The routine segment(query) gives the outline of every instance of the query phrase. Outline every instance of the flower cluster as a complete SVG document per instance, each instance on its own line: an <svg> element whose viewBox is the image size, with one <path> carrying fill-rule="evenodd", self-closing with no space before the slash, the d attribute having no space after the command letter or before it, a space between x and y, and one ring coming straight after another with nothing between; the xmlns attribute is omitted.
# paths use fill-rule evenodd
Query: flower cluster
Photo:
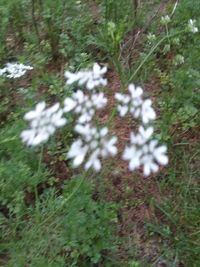
<svg viewBox="0 0 200 267"><path fill-rule="evenodd" d="M107 80L103 76L107 71L106 67L101 68L96 62L93 66L92 70L82 71L76 72L78 73L65 72L65 76L67 79L67 84L71 84L76 83L81 86L84 85L89 90L89 94L85 94L80 89L73 93L71 97L65 98L64 103L64 112L69 112L71 111L79 115L77 122L74 129L79 135L79 138L72 144L70 149L68 153L68 158L73 158L73 162L74 168L82 164L85 158L88 158L84 166L85 169L93 168L95 171L99 171L101 168L101 163L100 159L116 155L117 151L115 144L117 142L117 138L114 136L109 139L108 130L105 126L101 129L100 129L92 125L92 120L96 111L103 108L107 103L107 99L102 92L98 93L95 90L96 87L103 86L107 86Z"/></svg>
<svg viewBox="0 0 200 267"><path fill-rule="evenodd" d="M153 120L156 118L156 114L153 108L152 107L152 101L149 99L143 100L142 95L143 95L143 91L141 87L135 87L135 85L131 83L128 87L128 89L130 94L125 94L117 93L115 94L115 98L118 102L119 103L117 107L118 110L121 117L123 117L129 112L131 113L133 117L137 119L140 118L144 124L149 123L149 121Z"/></svg>
<svg viewBox="0 0 200 267"><path fill-rule="evenodd" d="M30 146L36 146L42 143L47 141L51 135L53 135L57 127L58 128L64 126L66 123L66 119L62 117L63 113L63 111L60 107L59 103L54 104L52 107L45 109L46 108L46 104L45 102L41 102L36 105L36 109L25 114L24 119L30 122L30 129L22 131L21 136L23 142Z"/></svg>
<svg viewBox="0 0 200 267"><path fill-rule="evenodd" d="M128 112L131 113L134 118L140 119L143 125L140 126L137 135L131 132L130 137L130 145L126 146L122 158L125 160L129 161L129 170L133 171L137 169L141 166L143 166L143 171L145 176L151 175L151 172L155 172L159 170L158 164L165 165L167 164L168 160L167 156L165 154L167 150L166 146L158 146L158 140L152 140L153 131L153 127L147 127L145 126L156 118L156 114L152 106L152 101L149 99L142 99L143 91L141 87L137 87L132 84L128 85L129 94L116 93L115 97L119 104L118 104L117 108L121 117L124 117Z"/></svg>
<svg viewBox="0 0 200 267"><path fill-rule="evenodd" d="M107 84L107 80L103 78L103 76L107 71L107 67L105 67L101 68L97 63L94 63L92 70L88 70L80 71L76 73L74 73L67 71L65 73L65 77L67 80L67 84L72 84L76 82L77 82L79 86L85 85L88 90L91 90L97 87L102 86L106 86Z"/></svg>
<svg viewBox="0 0 200 267"><path fill-rule="evenodd" d="M110 156L115 156L117 153L117 136L110 136L107 127L100 128L96 120L92 121L96 111L105 107L107 103L107 99L103 92L96 92L96 87L107 85L107 80L102 77L107 70L106 67L102 68L95 62L92 69L78 72L75 74L68 72L65 73L68 84L78 83L80 85L84 85L88 90L86 94L79 89L72 93L71 97L66 97L64 101L64 107L60 109L60 104L58 103L47 109L45 101L37 104L35 110L29 112L25 114L24 119L30 122L30 129L22 131L21 136L23 142L30 146L35 146L48 140L51 135L53 135L57 128L64 126L67 121L62 114L70 112L79 117L75 121L74 131L78 134L78 138L73 142L67 154L68 159L73 159L74 168L83 164L86 171L91 168L98 172L102 166L101 160ZM132 172L142 166L144 167L144 175L147 176L152 172L158 171L160 165L166 165L168 161L166 153L167 149L166 146L158 146L158 142L152 139L153 131L153 127L146 126L152 121L157 118L150 99L143 99L143 89L132 84L128 86L129 94L116 93L115 98L118 103L117 109L118 109L120 116L124 117L127 113L131 113L133 117L140 120L143 125L139 127L139 131L137 134L131 133L130 140L130 144L126 146L122 156L123 159L129 161L129 168Z"/></svg>
<svg viewBox="0 0 200 267"><path fill-rule="evenodd" d="M162 165L166 165L168 162L168 158L166 154L167 150L167 147L163 145L162 146L158 146L158 141L156 140L151 140L153 132L153 127L150 127L145 130L142 126L139 127L139 131L137 134L131 133L130 138L130 145L125 148L123 155L123 159L129 161L129 168L132 172L133 171L141 166L143 166L143 170L144 176L147 176L151 174L151 172L157 172L159 168L158 164Z"/></svg>
<svg viewBox="0 0 200 267"><path fill-rule="evenodd" d="M4 76L8 78L18 78L24 75L27 71L28 70L32 70L33 68L33 67L26 65L18 63L7 63L5 67L2 69L0 69L0 76Z"/></svg>
<svg viewBox="0 0 200 267"><path fill-rule="evenodd" d="M107 103L107 99L102 92L100 93L95 93L87 95L85 94L80 90L77 90L79 91L73 93L71 98L69 97L65 98L64 103L64 112L67 112L72 111L76 114L80 114L80 116L78 119L78 123L86 123L92 120L96 110L103 108Z"/></svg>
<svg viewBox="0 0 200 267"><path fill-rule="evenodd" d="M100 158L105 158L109 156L115 156L117 153L117 149L115 145L117 141L117 137L115 136L109 138L108 133L108 128L104 127L100 129L93 127L89 124L83 125L78 124L75 126L75 130L80 136L72 145L68 153L68 158L74 158L73 162L74 168L82 164L86 156L88 155L88 159L84 166L85 169L93 168L95 171L99 171L101 168L101 163Z"/></svg>
<svg viewBox="0 0 200 267"><path fill-rule="evenodd" d="M196 27L196 20L194 20L190 19L188 22L188 28L190 32L194 33L198 32L198 27Z"/></svg>

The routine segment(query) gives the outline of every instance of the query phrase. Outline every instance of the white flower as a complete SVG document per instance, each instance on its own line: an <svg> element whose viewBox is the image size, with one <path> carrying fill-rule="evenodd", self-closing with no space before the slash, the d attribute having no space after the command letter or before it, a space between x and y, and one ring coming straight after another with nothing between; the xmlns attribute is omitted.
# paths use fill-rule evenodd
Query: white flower
<svg viewBox="0 0 200 267"><path fill-rule="evenodd" d="M140 125L139 130L137 134L135 134L132 132L131 131L130 138L131 144L142 146L143 145L151 138L154 131L153 127L149 127L145 130L143 126L141 126Z"/></svg>
<svg viewBox="0 0 200 267"><path fill-rule="evenodd" d="M141 87L135 87L135 86L134 84L130 84L128 87L128 89L131 94L132 99L136 100L140 100L141 96L142 98L143 92L143 91Z"/></svg>
<svg viewBox="0 0 200 267"><path fill-rule="evenodd" d="M166 154L167 150L166 146L162 145L162 146L157 147L158 141L156 140L151 140L150 143L143 147L143 155L141 159L141 164L143 165L144 175L147 176L151 174L151 172L157 172L159 168L159 164L164 166L165 165L168 163L168 158Z"/></svg>
<svg viewBox="0 0 200 267"><path fill-rule="evenodd" d="M97 149L93 151L91 155L90 155L88 160L85 165L85 169L88 170L89 168L93 168L94 170L98 172L101 168L101 163L98 157L100 156L100 149Z"/></svg>
<svg viewBox="0 0 200 267"><path fill-rule="evenodd" d="M8 78L18 78L24 75L27 71L28 70L32 70L33 68L33 67L17 63L7 63L5 68L1 69L0 70L0 76L4 75L5 76Z"/></svg>
<svg viewBox="0 0 200 267"><path fill-rule="evenodd" d="M107 80L103 78L103 76L107 71L107 67L105 67L101 68L98 64L99 63L94 63L92 70L90 70L80 71L76 73L72 73L68 71L65 72L65 76L67 80L67 84L72 84L76 82L78 82L79 85L86 85L87 90L91 90L99 86L106 86L107 84Z"/></svg>
<svg viewBox="0 0 200 267"><path fill-rule="evenodd" d="M156 39L156 35L151 33L148 33L147 38L150 43L154 42Z"/></svg>
<svg viewBox="0 0 200 267"><path fill-rule="evenodd" d="M22 131L21 135L22 141L28 145L32 146L36 146L43 142L47 141L50 136L55 132L56 128L63 127L66 123L66 119L62 117L63 113L62 109L60 109L60 107L59 103L56 104L49 108L45 109L46 105L46 103L45 102L41 102L36 105L36 109L25 114L24 119L30 122L30 129Z"/></svg>
<svg viewBox="0 0 200 267"><path fill-rule="evenodd" d="M74 158L73 163L74 167L76 167L82 164L82 162L83 162L87 152L89 150L89 146L87 145L84 146L83 143L84 142L80 139L79 139L75 141L72 145L68 153L68 158Z"/></svg>
<svg viewBox="0 0 200 267"><path fill-rule="evenodd" d="M152 107L152 101L149 99L145 100L142 104L141 110L141 114L142 120L144 124L149 123L149 121L154 120L156 118L156 114L153 108Z"/></svg>
<svg viewBox="0 0 200 267"><path fill-rule="evenodd" d="M115 98L118 102L118 104L117 109L121 117L124 117L129 111L133 116L135 118L140 118L144 124L148 123L156 118L156 115L154 110L152 107L152 103L150 99L144 100L142 99L143 91L141 87L136 87L132 84L131 83L128 87L128 88L130 95L118 93L115 94Z"/></svg>
<svg viewBox="0 0 200 267"><path fill-rule="evenodd" d="M150 140L152 136L153 132L153 128L151 127L147 128L146 130L141 126L138 133L137 134L131 133L130 142L131 144L125 148L122 158L125 160L129 161L129 171L133 171L141 166L143 166L143 172L145 176L147 176L151 174L151 172L157 172L159 168L159 164L162 165L166 165L168 162L168 158L166 154L167 150L166 146L162 145L163 146L158 146L158 141L156 140Z"/></svg>
<svg viewBox="0 0 200 267"><path fill-rule="evenodd" d="M122 159L130 161L129 162L129 169L130 171L134 171L135 169L139 168L139 167L141 163L141 157L142 153L139 149L138 151L135 146L129 146L131 147L126 147L124 151Z"/></svg>
<svg viewBox="0 0 200 267"><path fill-rule="evenodd" d="M185 63L183 62L185 61L183 56L179 54L177 55L176 55L173 62L175 66Z"/></svg>
<svg viewBox="0 0 200 267"><path fill-rule="evenodd" d="M115 156L117 153L117 147L115 145L117 141L117 137L115 136L111 137L113 138L106 140L108 139L102 140L103 147L101 153L102 157L104 157L104 158L108 156L108 155Z"/></svg>
<svg viewBox="0 0 200 267"><path fill-rule="evenodd" d="M161 19L161 24L166 25L172 20L170 19L169 15L165 15L167 16L162 16Z"/></svg>
<svg viewBox="0 0 200 267"><path fill-rule="evenodd" d="M196 24L196 20L194 20L190 19L188 22L188 30L193 33L199 32L198 31L198 29L195 24Z"/></svg>
<svg viewBox="0 0 200 267"><path fill-rule="evenodd" d="M129 95L122 94L120 93L116 93L115 95L115 99L119 101L118 102L121 104L118 104L117 109L120 114L121 117L124 117L127 113L129 110L129 106L128 106L130 102L131 99Z"/></svg>
<svg viewBox="0 0 200 267"><path fill-rule="evenodd" d="M140 111L139 107L141 106L142 102L142 98L143 91L141 87L136 87L132 84L131 83L128 87L128 89L130 93L130 95L118 93L115 94L115 99L118 100L119 103L117 108L119 112L122 117L126 115L129 112L131 112L133 116L138 118Z"/></svg>
<svg viewBox="0 0 200 267"><path fill-rule="evenodd" d="M117 153L117 149L115 145L117 141L117 137L114 136L109 139L107 126L100 129L95 128L88 124L84 125L77 124L75 127L75 131L80 135L79 139L73 143L68 153L68 158L74 158L73 163L74 167L81 165L87 156L87 160L84 166L85 169L93 168L95 171L99 171L101 168L101 163L100 159L105 158L109 156L115 156Z"/></svg>
<svg viewBox="0 0 200 267"><path fill-rule="evenodd" d="M92 120L96 110L98 110L104 107L107 103L107 99L102 92L100 93L94 93L90 95L86 95L80 90L72 94L72 97L69 97L64 100L64 112L67 112L72 111L76 114L78 114L81 116L77 119L79 123L86 123Z"/></svg>

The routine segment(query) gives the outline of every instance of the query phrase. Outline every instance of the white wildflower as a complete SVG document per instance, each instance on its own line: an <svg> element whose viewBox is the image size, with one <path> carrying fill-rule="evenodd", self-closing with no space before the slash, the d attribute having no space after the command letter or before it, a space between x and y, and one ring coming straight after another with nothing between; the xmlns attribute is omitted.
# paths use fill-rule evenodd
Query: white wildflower
<svg viewBox="0 0 200 267"><path fill-rule="evenodd" d="M123 155L123 159L129 161L129 169L130 171L134 171L135 169L139 168L139 167L141 163L141 157L142 153L139 149L138 151L134 145L131 146L127 146L124 151Z"/></svg>
<svg viewBox="0 0 200 267"><path fill-rule="evenodd" d="M89 149L89 147L90 146L86 145L84 147L83 142L81 139L79 139L75 141L72 145L68 153L68 158L74 158L73 163L74 167L76 167L82 164L82 162L83 162L86 155Z"/></svg>
<svg viewBox="0 0 200 267"><path fill-rule="evenodd" d="M198 27L196 27L196 20L189 19L191 20L188 21L188 30L193 33L199 32L198 31Z"/></svg>
<svg viewBox="0 0 200 267"><path fill-rule="evenodd" d="M166 25L172 20L170 19L169 15L165 15L167 16L162 16L161 19L161 24Z"/></svg>
<svg viewBox="0 0 200 267"><path fill-rule="evenodd" d="M117 109L121 117L124 117L129 111L133 116L135 118L140 118L144 124L149 123L150 120L154 120L156 116L154 109L152 107L152 103L150 99L144 100L142 99L143 91L141 87L136 87L132 84L128 85L128 89L130 93L130 95L118 93L115 94L115 98L119 103L117 107Z"/></svg>
<svg viewBox="0 0 200 267"><path fill-rule="evenodd" d="M141 106L142 102L142 98L141 97L143 93L143 92L142 88L138 87L136 87L132 84L131 83L128 87L128 89L130 93L130 95L118 93L115 94L115 99L118 100L119 103L117 108L119 112L122 117L126 115L129 112L131 112L134 117L138 117L140 112L139 111L141 110L137 109Z"/></svg>
<svg viewBox="0 0 200 267"><path fill-rule="evenodd" d="M142 104L141 110L141 114L142 120L144 124L149 123L149 121L154 120L156 118L156 114L153 108L152 107L152 101L149 99L145 100Z"/></svg>
<svg viewBox="0 0 200 267"><path fill-rule="evenodd" d="M176 55L173 61L174 65L176 66L184 63L184 61L185 61L183 56L179 54L177 55Z"/></svg>
<svg viewBox="0 0 200 267"><path fill-rule="evenodd" d="M131 144L137 145L140 146L144 145L147 141L151 138L154 131L153 127L149 127L146 129L145 130L143 126L141 126L140 125L139 130L137 134L134 134L132 131L130 135Z"/></svg>
<svg viewBox="0 0 200 267"><path fill-rule="evenodd" d="M24 119L30 122L30 129L22 131L21 136L23 142L30 146L36 146L48 140L51 135L55 132L56 128L63 127L66 123L66 119L62 117L63 113L63 111L60 107L59 103L56 104L49 108L45 109L46 108L46 104L45 102L41 102L36 105L36 109L25 114Z"/></svg>
<svg viewBox="0 0 200 267"><path fill-rule="evenodd" d="M27 71L27 70L31 70L34 68L30 66L17 63L7 63L5 67L6 68L0 69L0 76L6 76L8 78L18 78L24 75Z"/></svg>
<svg viewBox="0 0 200 267"><path fill-rule="evenodd" d="M68 158L74 158L73 163L74 167L81 165L87 156L87 160L84 166L85 169L93 168L95 171L99 171L101 168L101 163L100 159L105 158L109 156L115 156L117 153L117 149L115 145L117 141L117 137L114 136L109 139L107 126L102 128L103 129L98 129L88 124L84 125L78 124L75 127L75 131L81 136L78 140L73 143L68 153Z"/></svg>
<svg viewBox="0 0 200 267"><path fill-rule="evenodd" d="M151 127L147 128L146 131L143 127L139 127L139 131L137 134L131 133L130 140L130 145L126 147L123 153L123 159L129 161L129 171L133 171L137 169L141 166L143 166L143 172L145 176L147 176L151 174L151 172L157 172L159 168L159 164L162 165L166 165L168 162L168 158L166 154L167 150L166 146L162 145L163 146L158 146L158 141L156 140L150 140L152 136L153 132L153 128Z"/></svg>
<svg viewBox="0 0 200 267"><path fill-rule="evenodd" d="M107 67L105 67L101 68L99 64L98 66L98 63L94 63L92 70L78 71L80 72L74 73L67 71L65 72L65 76L67 80L67 84L72 84L76 82L80 85L86 85L86 89L91 90L99 86L106 86L107 84L107 79L104 79L103 76L107 71Z"/></svg>
<svg viewBox="0 0 200 267"><path fill-rule="evenodd" d="M152 173L150 172L157 172L159 168L159 166L158 164L165 166L168 162L168 158L166 154L167 150L167 147L163 145L161 146L156 146L158 145L158 141L156 140L152 140L146 145L142 148L143 154L141 159L141 163L143 166L144 175L147 176L148 176Z"/></svg>
<svg viewBox="0 0 200 267"><path fill-rule="evenodd" d="M148 33L147 38L150 43L154 42L156 39L156 35L151 33Z"/></svg>
<svg viewBox="0 0 200 267"><path fill-rule="evenodd" d="M107 99L102 92L100 93L94 93L90 95L86 95L80 90L72 94L72 97L67 97L64 101L64 112L67 112L72 111L76 114L80 114L80 118L79 116L78 121L80 123L85 123L91 121L95 113L95 111L100 109L104 107L107 103Z"/></svg>
<svg viewBox="0 0 200 267"><path fill-rule="evenodd" d="M98 147L97 149L93 151L89 157L89 158L85 165L85 169L87 170L91 168L92 168L96 171L98 172L101 168L101 162L99 158L101 154L100 155L100 150Z"/></svg>

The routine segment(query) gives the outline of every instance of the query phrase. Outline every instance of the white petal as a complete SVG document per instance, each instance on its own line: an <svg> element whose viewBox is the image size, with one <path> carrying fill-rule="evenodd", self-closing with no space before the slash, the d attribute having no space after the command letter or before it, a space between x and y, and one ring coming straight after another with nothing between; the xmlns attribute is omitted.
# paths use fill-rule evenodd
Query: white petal
<svg viewBox="0 0 200 267"><path fill-rule="evenodd" d="M149 176L151 172L150 168L150 164L149 163L145 163L147 164L144 164L143 170L144 176Z"/></svg>
<svg viewBox="0 0 200 267"><path fill-rule="evenodd" d="M83 92L80 90L79 90L73 94L73 98L76 100L77 100L78 103L82 103L87 99L84 99L88 97L86 96L85 96Z"/></svg>
<svg viewBox="0 0 200 267"><path fill-rule="evenodd" d="M107 127L103 127L100 131L100 136L103 137L107 135L108 133L108 128Z"/></svg>
<svg viewBox="0 0 200 267"><path fill-rule="evenodd" d="M135 156L130 160L129 165L129 169L130 171L134 171L136 169L140 166L140 159L137 157Z"/></svg>
<svg viewBox="0 0 200 267"><path fill-rule="evenodd" d="M145 130L143 126L140 126L139 128L139 132L142 137L143 138L145 142L150 139L154 131L153 127L149 127Z"/></svg>
<svg viewBox="0 0 200 267"><path fill-rule="evenodd" d="M50 116L56 112L56 110L57 112L60 106L60 105L61 104L57 103L55 104L51 107L46 110L46 114L49 116Z"/></svg>
<svg viewBox="0 0 200 267"><path fill-rule="evenodd" d="M98 74L98 76L101 69L101 67L97 64L99 63L94 63L93 68L93 70L94 74Z"/></svg>
<svg viewBox="0 0 200 267"><path fill-rule="evenodd" d="M78 133L82 135L88 136L92 135L91 134L92 129L89 124L84 125L78 124L74 127L74 130Z"/></svg>
<svg viewBox="0 0 200 267"><path fill-rule="evenodd" d="M119 112L121 117L124 117L128 111L128 106L124 106L118 105L118 110Z"/></svg>
<svg viewBox="0 0 200 267"><path fill-rule="evenodd" d="M91 121L92 117L87 113L85 113L81 115L78 119L78 123L82 124L87 122Z"/></svg>
<svg viewBox="0 0 200 267"><path fill-rule="evenodd" d="M83 143L82 143L81 139L79 139L74 142L72 144L69 151L68 152L67 156L69 157L67 158L72 158L78 155L79 153L79 152L82 148Z"/></svg>
<svg viewBox="0 0 200 267"><path fill-rule="evenodd" d="M111 138L107 144L107 149L110 155L115 156L117 153L117 146L116 148L115 144L117 141L117 137L115 136Z"/></svg>
<svg viewBox="0 0 200 267"><path fill-rule="evenodd" d="M83 153L78 155L74 158L73 162L73 166L76 167L77 167L82 164L83 160L84 162L85 154Z"/></svg>
<svg viewBox="0 0 200 267"><path fill-rule="evenodd" d="M32 120L36 118L38 114L34 111L29 111L31 112L26 113L24 117L25 120Z"/></svg>
<svg viewBox="0 0 200 267"><path fill-rule="evenodd" d="M91 90L92 89L96 86L93 80L92 79L88 80L88 81L86 85L87 89Z"/></svg>
<svg viewBox="0 0 200 267"><path fill-rule="evenodd" d="M36 105L36 110L35 111L39 114L45 109L46 105L46 104L44 101L39 103Z"/></svg>
<svg viewBox="0 0 200 267"><path fill-rule="evenodd" d="M115 99L121 102L123 101L124 97L124 95L120 93L115 93Z"/></svg>
<svg viewBox="0 0 200 267"><path fill-rule="evenodd" d="M136 150L135 147L132 146L130 147L127 146L124 151L122 157L124 160L129 160L133 158L135 154Z"/></svg>
<svg viewBox="0 0 200 267"><path fill-rule="evenodd" d="M64 103L64 110L63 108L64 112L68 112L75 108L75 107L77 104L78 103L71 98L65 98Z"/></svg>
<svg viewBox="0 0 200 267"><path fill-rule="evenodd" d="M151 167L152 172L157 172L159 169L158 165L156 163L152 162L150 167Z"/></svg>
<svg viewBox="0 0 200 267"><path fill-rule="evenodd" d="M143 93L143 91L141 87L135 87L135 85L134 84L130 84L128 87L128 89L131 94L132 98L136 98L140 97Z"/></svg>
<svg viewBox="0 0 200 267"><path fill-rule="evenodd" d="M159 163L162 165L167 165L168 163L168 158L166 154L165 156L165 154L167 150L166 146L160 146L162 147L158 147L154 152L154 156L155 158L158 162Z"/></svg>
<svg viewBox="0 0 200 267"><path fill-rule="evenodd" d="M38 145L43 142L47 141L49 137L49 133L45 131L40 131L35 137L33 141L32 140L32 145L36 146L37 145Z"/></svg>
<svg viewBox="0 0 200 267"><path fill-rule="evenodd" d="M86 151L80 151L80 154L75 157L73 161L74 168L75 167L76 167L80 165L81 165L84 160L86 152L85 154L84 152Z"/></svg>
<svg viewBox="0 0 200 267"><path fill-rule="evenodd" d="M97 171L99 171L101 167L101 163L99 159L98 160L99 153L100 155L100 150L98 149L96 149L91 155L89 158L89 159L85 165L85 168L86 170L92 167Z"/></svg>
<svg viewBox="0 0 200 267"><path fill-rule="evenodd" d="M46 127L46 129L49 134L53 134L55 131L56 130L54 126L50 125Z"/></svg>
<svg viewBox="0 0 200 267"><path fill-rule="evenodd" d="M60 118L60 119L54 122L54 125L59 128L64 126L67 122L68 121L64 118Z"/></svg>

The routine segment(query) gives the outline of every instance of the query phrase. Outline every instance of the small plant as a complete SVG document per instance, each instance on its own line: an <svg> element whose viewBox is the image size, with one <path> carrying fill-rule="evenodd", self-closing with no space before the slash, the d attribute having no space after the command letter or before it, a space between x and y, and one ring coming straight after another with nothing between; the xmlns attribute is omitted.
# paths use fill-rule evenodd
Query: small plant
<svg viewBox="0 0 200 267"><path fill-rule="evenodd" d="M92 181L84 179L84 182L82 177L75 177L70 181L65 183L62 196L57 196L55 190L47 190L41 196L41 201L39 205L37 215L35 208L31 207L23 216L27 216L27 221L23 221L19 215L16 221L11 223L4 231L3 239L5 243L10 256L8 261L7 266L11 266L15 265L22 266L26 265L33 266L59 266L90 266L99 262L104 262L103 254L114 252L116 244L114 236L116 229L115 225L117 218L114 204L96 201L91 198L94 190L94 185ZM81 182L80 188L81 194L75 194L73 198L69 198L74 189ZM4 219L4 226L9 224L9 220ZM16 227L17 231L14 230Z"/></svg>

